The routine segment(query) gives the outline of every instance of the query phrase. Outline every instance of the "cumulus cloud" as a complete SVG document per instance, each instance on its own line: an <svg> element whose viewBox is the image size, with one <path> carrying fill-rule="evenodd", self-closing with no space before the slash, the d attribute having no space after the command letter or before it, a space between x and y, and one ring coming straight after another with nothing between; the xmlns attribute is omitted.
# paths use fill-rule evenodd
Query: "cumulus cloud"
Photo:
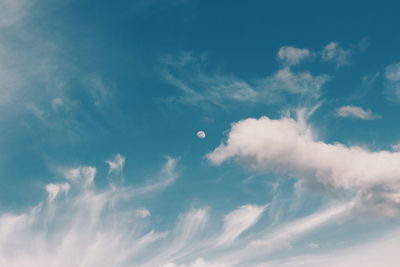
<svg viewBox="0 0 400 267"><path fill-rule="evenodd" d="M206 156L213 164L220 164L232 158L252 169L260 171L286 173L309 184L324 188L326 190L344 189L357 194L360 207L365 203L372 204L366 212L390 215L400 215L400 199L398 193L400 189L400 153L388 151L372 151L356 146L348 146L341 144L328 144L314 139L312 130L308 126L287 117L278 120L274 120L267 117L262 117L258 119L246 119L233 124L226 141Z"/></svg>
<svg viewBox="0 0 400 267"><path fill-rule="evenodd" d="M307 49L302 49L290 46L284 46L279 49L279 50L277 54L277 57L279 61L286 65L295 65L299 63L303 60L311 55L310 51Z"/></svg>
<svg viewBox="0 0 400 267"><path fill-rule="evenodd" d="M329 61L335 63L337 68L342 67L349 64L349 58L352 54L351 50L346 50L341 47L339 43L335 42L331 42L325 46L322 51L322 59L325 61Z"/></svg>
<svg viewBox="0 0 400 267"><path fill-rule="evenodd" d="M385 85L385 90L389 100L396 101L400 101L400 63L394 63L388 66L387 66L384 74L385 80L386 78Z"/></svg>
<svg viewBox="0 0 400 267"><path fill-rule="evenodd" d="M336 115L340 117L349 117L356 118L364 120L371 120L380 118L379 116L375 114L370 110L366 110L360 107L354 106L342 106L336 110Z"/></svg>

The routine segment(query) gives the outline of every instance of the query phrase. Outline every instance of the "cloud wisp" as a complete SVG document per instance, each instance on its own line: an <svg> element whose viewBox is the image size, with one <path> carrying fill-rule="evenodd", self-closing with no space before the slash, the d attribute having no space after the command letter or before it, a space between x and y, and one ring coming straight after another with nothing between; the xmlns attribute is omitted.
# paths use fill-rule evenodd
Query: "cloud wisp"
<svg viewBox="0 0 400 267"><path fill-rule="evenodd" d="M385 85L385 89L388 99L394 101L400 101L400 63L394 63L387 66L385 72L384 71Z"/></svg>
<svg viewBox="0 0 400 267"><path fill-rule="evenodd" d="M168 60L163 61L166 67L162 73L163 80L172 85L180 90L183 95L171 98L169 100L191 105L200 106L211 104L221 107L225 107L235 103L249 104L264 103L271 104L275 102L286 94L292 95L304 98L318 98L322 93L322 87L330 80L330 76L323 74L317 75L313 74L309 71L293 71L290 67L299 63L306 58L310 56L310 52L306 49L300 49L292 47L282 47L279 51L277 57L281 65L279 69L270 75L256 79L243 79L231 74L225 74L220 72L212 73L204 70L204 65L206 60L203 56L198 58L189 53L175 57L175 61L172 56L167 57Z"/></svg>
<svg viewBox="0 0 400 267"><path fill-rule="evenodd" d="M342 106L336 110L336 115L339 117L355 118L365 120L371 120L378 119L381 117L380 116L375 114L370 110L366 110L360 107L356 106Z"/></svg>
<svg viewBox="0 0 400 267"><path fill-rule="evenodd" d="M167 187L177 179L176 160L168 158L160 173L160 177L142 186L119 186L111 185L103 189L96 189L95 180L97 171L96 167L84 166L67 169L63 172L65 183L52 183L45 186L48 195L47 199L28 210L20 213L4 212L0 214L0 265L13 267L94 266L98 267L107 266L177 266L181 267L210 266L232 267L257 263L268 263L270 253L284 249L290 249L292 242L316 229L334 223L336 218L345 217L346 205L329 208L273 228L268 224L260 224L260 219L264 216L274 216L268 205L245 204L225 214L210 213L211 208L193 208L186 212L180 213L175 223L166 229L157 230L153 223L153 214L137 200L143 195L147 197L157 196L156 192Z"/></svg>

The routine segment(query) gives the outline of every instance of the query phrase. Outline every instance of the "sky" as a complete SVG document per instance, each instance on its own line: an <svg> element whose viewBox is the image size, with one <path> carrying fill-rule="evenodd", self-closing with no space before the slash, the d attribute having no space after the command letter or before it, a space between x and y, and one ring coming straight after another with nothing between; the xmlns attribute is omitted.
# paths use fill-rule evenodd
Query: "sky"
<svg viewBox="0 0 400 267"><path fill-rule="evenodd" d="M0 266L21 267L117 266L179 267L290 266L396 266L400 259L400 144L398 116L400 112L400 37L398 33L400 3L396 1L299 1L119 0L113 1L63 0L0 0L0 172Z"/></svg>

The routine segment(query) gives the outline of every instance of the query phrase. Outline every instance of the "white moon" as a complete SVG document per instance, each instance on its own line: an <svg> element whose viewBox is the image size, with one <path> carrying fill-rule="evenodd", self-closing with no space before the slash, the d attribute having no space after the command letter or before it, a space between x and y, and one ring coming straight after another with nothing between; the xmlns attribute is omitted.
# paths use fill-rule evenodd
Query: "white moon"
<svg viewBox="0 0 400 267"><path fill-rule="evenodd" d="M201 139L203 139L207 136L206 135L204 131L198 131L197 133L197 137Z"/></svg>

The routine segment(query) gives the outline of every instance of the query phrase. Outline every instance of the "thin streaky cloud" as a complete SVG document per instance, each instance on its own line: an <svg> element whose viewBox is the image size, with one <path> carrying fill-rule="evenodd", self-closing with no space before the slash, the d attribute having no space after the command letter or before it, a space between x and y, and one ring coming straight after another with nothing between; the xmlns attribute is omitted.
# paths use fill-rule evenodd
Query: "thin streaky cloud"
<svg viewBox="0 0 400 267"><path fill-rule="evenodd" d="M343 106L337 109L336 110L336 114L338 117L342 117L355 118L365 120L371 120L378 119L381 117L378 115L374 114L371 110L365 109L361 107L355 106Z"/></svg>

